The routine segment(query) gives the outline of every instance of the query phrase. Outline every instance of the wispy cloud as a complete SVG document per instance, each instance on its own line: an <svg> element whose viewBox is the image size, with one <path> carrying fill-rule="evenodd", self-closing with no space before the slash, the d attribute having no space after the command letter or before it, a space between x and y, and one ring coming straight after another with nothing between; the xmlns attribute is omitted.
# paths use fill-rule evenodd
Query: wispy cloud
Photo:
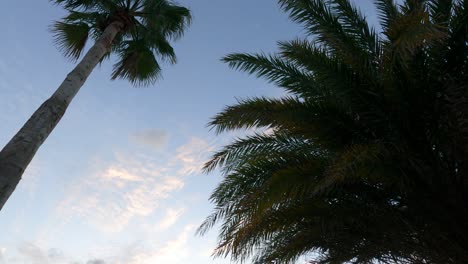
<svg viewBox="0 0 468 264"><path fill-rule="evenodd" d="M187 244L189 237L193 234L196 227L195 225L187 225L181 233L174 239L166 243L165 246L158 250L147 255L148 259L147 263L175 263L180 262L189 256L189 250Z"/></svg>
<svg viewBox="0 0 468 264"><path fill-rule="evenodd" d="M107 232L119 232L136 217L145 217L154 213L161 203L171 197L174 193L184 187L185 177L198 171L206 158L207 152L211 149L208 143L201 139L193 138L188 143L181 146L165 159L155 159L150 156L139 155L137 159L130 153L116 155L116 159L105 163L101 162L91 174L79 182L72 185L65 198L58 207L59 215L71 218L78 217L102 231ZM182 209L166 210L166 214L159 224L159 228L170 228L184 212Z"/></svg>
<svg viewBox="0 0 468 264"><path fill-rule="evenodd" d="M110 261L108 261L117 264L146 264L163 263L178 264L187 263L187 261L192 254L188 245L188 241L195 229L195 225L187 225L175 238L166 242L161 246L159 246L155 243L145 246L139 245L133 245L122 251L124 253Z"/></svg>
<svg viewBox="0 0 468 264"><path fill-rule="evenodd" d="M211 259L210 254L212 252L210 243L199 241L193 236L197 225L193 224L188 224L184 226L179 227L171 238L163 240L161 236L150 236L150 238L142 240L138 240L131 244L120 246L112 246L108 248L102 248L94 252L88 252L88 260L84 261L76 256L64 254L62 250L58 248L49 248L30 242L23 242L17 245L15 252L5 255L5 249L0 249L0 263L3 264L105 264L146 264L163 263L174 264L197 263L202 263L204 262L196 262L202 260L207 261ZM216 263L230 263L219 259Z"/></svg>
<svg viewBox="0 0 468 264"><path fill-rule="evenodd" d="M48 259L52 262L55 263L55 262L59 263L63 263L67 262L67 259L64 254L60 249L56 248L50 248L47 252Z"/></svg>
<svg viewBox="0 0 468 264"><path fill-rule="evenodd" d="M87 261L86 264L152 264L157 263L180 264L186 263L193 254L188 243L190 238L193 234L196 226L191 224L186 226L172 239L168 240L163 243L159 241L145 241L148 243L134 243L115 251L113 256L108 257L96 258Z"/></svg>
<svg viewBox="0 0 468 264"><path fill-rule="evenodd" d="M117 232L123 229L132 218L139 216L147 216L153 212L159 205L160 201L168 198L172 192L180 189L184 186L184 182L179 178L161 175L134 174L129 170L121 170L113 168L113 175L121 175L117 178L109 178L108 169L102 172L96 173L92 179L85 184L76 196L71 196L61 204L61 210L66 214L75 214L85 219L103 231L112 232Z"/></svg>
<svg viewBox="0 0 468 264"><path fill-rule="evenodd" d="M168 209L167 209L163 218L157 224L154 229L156 231L161 231L169 229L170 227L174 225L185 212L186 210L185 208L181 208L177 209L170 208Z"/></svg>
<svg viewBox="0 0 468 264"><path fill-rule="evenodd" d="M206 141L199 138L191 138L188 144L186 144L177 148L175 158L173 162L177 162L181 165L177 172L178 174L183 175L188 175L200 172L203 165L207 158L207 154L214 150L214 147Z"/></svg>
<svg viewBox="0 0 468 264"><path fill-rule="evenodd" d="M102 177L104 180L115 181L119 181L126 182L124 181L135 182L139 182L143 180L141 176L133 174L125 169L125 168L110 166L107 170L102 173Z"/></svg>

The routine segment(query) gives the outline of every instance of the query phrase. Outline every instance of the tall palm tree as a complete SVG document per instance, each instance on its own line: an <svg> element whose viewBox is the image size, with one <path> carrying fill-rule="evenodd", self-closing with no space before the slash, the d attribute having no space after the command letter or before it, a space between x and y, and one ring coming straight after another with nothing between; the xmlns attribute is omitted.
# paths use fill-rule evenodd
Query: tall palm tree
<svg viewBox="0 0 468 264"><path fill-rule="evenodd" d="M191 20L190 11L186 8L178 5L169 0L52 0L56 4L61 5L68 11L68 15L53 25L52 30L55 34L56 43L66 56L75 60L79 59L89 38L94 39L95 42L75 68L69 73L63 82L51 97L42 104L19 131L3 149L0 153L0 210L16 187L24 171L40 146L46 139L64 114L70 103L97 64L112 54L117 56L118 60L114 65L112 79L120 78L129 80L133 85L147 85L152 83L160 77L161 69L158 58L172 63L176 63L176 57L169 41L181 37Z"/></svg>
<svg viewBox="0 0 468 264"><path fill-rule="evenodd" d="M269 129L267 134L262 132L239 139L217 152L205 166L207 172L219 168L225 177L209 198L215 205L214 211L198 229L202 235L217 224L221 224L215 256L230 256L232 260L241 262L251 258L254 263L292 263L302 256L309 257L312 263L468 263L468 185L468 0L405 0L400 6L392 0L375 0L380 19L382 32L378 32L367 23L364 15L347 0L279 0L280 5L290 18L304 27L306 35L303 39L280 42L278 54L233 54L223 58L231 67L264 78L289 92L289 96L282 98L250 98L228 107L214 117L210 124L218 133L231 130L251 128Z"/></svg>

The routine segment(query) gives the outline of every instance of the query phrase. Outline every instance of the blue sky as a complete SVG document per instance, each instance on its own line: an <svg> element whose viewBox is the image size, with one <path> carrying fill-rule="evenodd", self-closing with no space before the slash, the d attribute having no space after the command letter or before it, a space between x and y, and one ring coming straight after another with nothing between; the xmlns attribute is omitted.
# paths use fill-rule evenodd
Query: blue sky
<svg viewBox="0 0 468 264"><path fill-rule="evenodd" d="M200 174L200 167L213 151L230 140L234 134L216 136L205 127L211 117L227 105L235 103L237 98L257 96L281 96L283 92L261 80L232 70L219 61L221 57L232 52L274 52L278 40L289 40L301 35L300 28L288 20L286 15L280 11L275 1L263 0L186 0L178 2L192 9L194 20L186 35L174 45L178 56L178 64L164 66L164 78L151 87L135 88L125 81L109 81L112 61L106 62L95 70L72 103L65 116L36 155L15 192L0 213L0 225L3 231L0 237L0 264L26 263L35 264L81 263L86 264L122 263L129 264L163 263L178 264L230 263L226 260L210 258L216 237L216 229L204 237L194 236L195 229L212 210L207 198L220 179L219 172L208 175ZM49 97L75 64L62 56L54 45L48 28L52 22L64 15L63 10L47 1L17 0L0 2L2 33L0 45L0 123L0 145L4 145L43 101ZM359 0L360 4L374 22L375 18L368 0Z"/></svg>

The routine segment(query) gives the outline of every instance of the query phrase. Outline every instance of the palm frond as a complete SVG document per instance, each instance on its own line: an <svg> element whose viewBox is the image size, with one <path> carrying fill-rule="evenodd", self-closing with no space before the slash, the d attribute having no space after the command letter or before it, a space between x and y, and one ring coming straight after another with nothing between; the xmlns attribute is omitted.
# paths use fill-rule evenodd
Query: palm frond
<svg viewBox="0 0 468 264"><path fill-rule="evenodd" d="M89 36L90 28L88 24L80 22L76 23L55 22L50 30L54 33L55 43L65 56L70 58L73 60L77 60L80 56L85 46Z"/></svg>
<svg viewBox="0 0 468 264"><path fill-rule="evenodd" d="M367 22L366 19L360 11L347 0L333 0L333 7L336 12L339 16L338 18L343 26L343 28L347 33L355 38L358 45L362 45L361 49L371 54L375 61L380 53L380 41L378 36L375 31L375 29L370 27Z"/></svg>
<svg viewBox="0 0 468 264"><path fill-rule="evenodd" d="M102 14L98 12L81 12L70 10L68 15L63 18L64 21L67 22L71 23L75 23L79 22L86 23L89 25L93 25L99 22L100 19L102 19Z"/></svg>
<svg viewBox="0 0 468 264"><path fill-rule="evenodd" d="M239 166L249 161L253 161L257 158L265 158L269 156L273 156L286 153L284 151L291 152L301 151L305 149L310 150L311 146L309 141L307 138L295 137L287 134L278 134L267 135L263 134L256 134L243 139L239 139L232 143L213 155L212 159L204 165L204 171L209 172L218 167L223 167L223 172L228 173ZM309 154L319 155L320 151L318 147Z"/></svg>
<svg viewBox="0 0 468 264"><path fill-rule="evenodd" d="M453 2L452 0L429 0L427 4L430 11L430 14L433 21L437 24L445 25L448 26L448 23L452 12Z"/></svg>
<svg viewBox="0 0 468 264"><path fill-rule="evenodd" d="M311 245L318 244L323 240L320 225L314 225L312 226L293 226L288 229L281 230L272 240L267 243L267 245L261 248L259 254L257 254L253 262L254 264L271 263L284 263L288 264L297 262L299 258L309 252L311 253L318 248L311 247ZM315 211L318 210L315 208L309 208Z"/></svg>
<svg viewBox="0 0 468 264"><path fill-rule="evenodd" d="M382 28L384 33L388 31L388 30L392 25L396 19L400 16L400 12L397 5L395 4L394 0L375 0L375 4L377 8Z"/></svg>
<svg viewBox="0 0 468 264"><path fill-rule="evenodd" d="M369 56L363 49L359 47L353 35L347 33L340 21L339 16L328 3L327 1L317 0L279 0L280 6L289 14L293 21L303 25L316 42L323 46L325 49L329 49L338 56L347 64L359 69L362 62L369 61ZM364 65L371 65L368 62Z"/></svg>
<svg viewBox="0 0 468 264"><path fill-rule="evenodd" d="M259 127L272 128L278 126L285 126L292 130L295 127L299 128L302 124L301 120L303 120L305 115L312 117L305 104L297 99L292 97L280 99L254 98L241 101L238 105L228 107L221 113L214 117L208 126L215 128L217 133L220 133L227 130L255 128Z"/></svg>
<svg viewBox="0 0 468 264"><path fill-rule="evenodd" d="M449 63L447 65L447 72L451 73L451 75L458 78L462 76L467 76L468 70L468 60L466 59L468 55L468 45L466 44L468 40L468 1L464 0L455 1L453 8L453 14L450 19L449 26L449 35L447 45L449 47L449 51L446 56Z"/></svg>
<svg viewBox="0 0 468 264"><path fill-rule="evenodd" d="M176 6L167 1L144 1L142 12L138 12L137 15L142 18L143 23L149 32L152 32L156 34L161 34L165 38L175 40L183 36L186 29L191 23L192 18L190 12L186 7Z"/></svg>
<svg viewBox="0 0 468 264"><path fill-rule="evenodd" d="M286 89L295 94L307 96L314 94L315 84L313 76L289 62L281 59L280 57L272 55L256 54L231 54L223 58L223 61L227 63L232 68L246 72L250 74L256 74L256 76L266 78L268 81L273 82L277 85Z"/></svg>
<svg viewBox="0 0 468 264"><path fill-rule="evenodd" d="M160 58L165 61L167 61L173 64L176 63L177 59L174 49L169 42L168 39L164 38L161 34L147 35L145 35L151 33L146 31L143 37L147 43L147 45L151 46L154 53Z"/></svg>
<svg viewBox="0 0 468 264"><path fill-rule="evenodd" d="M439 26L432 23L429 19L429 14L423 9L416 9L408 13L399 17L393 23L388 29L386 33L390 42L391 43L385 46L390 49L386 54L393 56L393 61L397 60L399 62L404 66L408 65L407 63L420 47L424 45L428 45L441 40L446 37L445 33Z"/></svg>
<svg viewBox="0 0 468 264"><path fill-rule="evenodd" d="M147 47L143 41L135 40L137 41L127 41L125 46L126 47L119 51L119 61L114 65L114 69L112 75L112 79L120 78L129 80L133 84L138 86L152 84L160 77L161 69L151 49Z"/></svg>
<svg viewBox="0 0 468 264"><path fill-rule="evenodd" d="M299 94L299 95L313 99L318 100L323 97L336 96L340 97L344 94L348 93L353 87L349 85L351 73L350 69L331 54L325 50L314 45L306 40L298 40L300 39L286 42L278 42L280 53L283 59L290 61L293 67L304 67L317 83L314 90L309 91L307 94L303 93Z"/></svg>
<svg viewBox="0 0 468 264"><path fill-rule="evenodd" d="M338 36L343 37L343 29L337 16L333 12L331 8L323 1L317 0L280 0L279 2L281 7L284 11L288 12L292 20L302 25L314 36L316 36L319 42L326 44L332 40L325 37L326 35L330 35L332 37Z"/></svg>
<svg viewBox="0 0 468 264"><path fill-rule="evenodd" d="M325 173L323 179L319 180L316 184L314 192L319 193L326 192L334 189L339 186L357 182L365 182L369 184L388 184L397 182L397 180L386 177L387 175L391 175L392 173L388 171L389 167L385 165L385 160L389 158L389 154L387 149L381 144L376 143L366 145L356 144L350 146L331 161L328 169Z"/></svg>

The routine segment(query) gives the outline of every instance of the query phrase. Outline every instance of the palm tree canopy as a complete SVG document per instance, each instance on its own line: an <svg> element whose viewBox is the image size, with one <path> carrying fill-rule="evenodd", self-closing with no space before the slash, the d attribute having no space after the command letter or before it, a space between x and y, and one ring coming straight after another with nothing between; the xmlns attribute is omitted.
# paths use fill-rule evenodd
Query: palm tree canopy
<svg viewBox="0 0 468 264"><path fill-rule="evenodd" d="M128 80L135 85L147 85L152 83L160 77L161 68L160 61L167 61L175 64L176 56L170 42L182 36L191 20L190 12L187 8L179 6L169 0L50 0L55 3L61 5L68 11L68 15L53 24L52 29L55 35L55 42L64 55L75 60L79 58L89 38L97 40L106 27L115 22L119 22L121 26L121 32L113 43L111 52L117 55L118 59L113 68L112 79L120 78Z"/></svg>
<svg viewBox="0 0 468 264"><path fill-rule="evenodd" d="M279 4L292 20L302 25L306 34L305 38L279 42L279 52L271 55L261 53L228 55L223 60L231 67L265 79L288 91L290 95L284 98L250 98L228 107L213 118L209 125L219 133L235 129L268 128L269 132L241 138L217 152L205 166L207 172L220 168L225 177L210 197L215 206L214 211L199 228L201 235L220 222L219 241L214 256L231 256L232 260L240 262L252 258L255 263L292 263L300 257L312 253L319 253L319 263L468 263L468 241L464 235L468 233L468 19L468 0L404 0L400 5L391 0L375 0L383 32L378 32L366 22L365 16L347 0L279 0Z"/></svg>

